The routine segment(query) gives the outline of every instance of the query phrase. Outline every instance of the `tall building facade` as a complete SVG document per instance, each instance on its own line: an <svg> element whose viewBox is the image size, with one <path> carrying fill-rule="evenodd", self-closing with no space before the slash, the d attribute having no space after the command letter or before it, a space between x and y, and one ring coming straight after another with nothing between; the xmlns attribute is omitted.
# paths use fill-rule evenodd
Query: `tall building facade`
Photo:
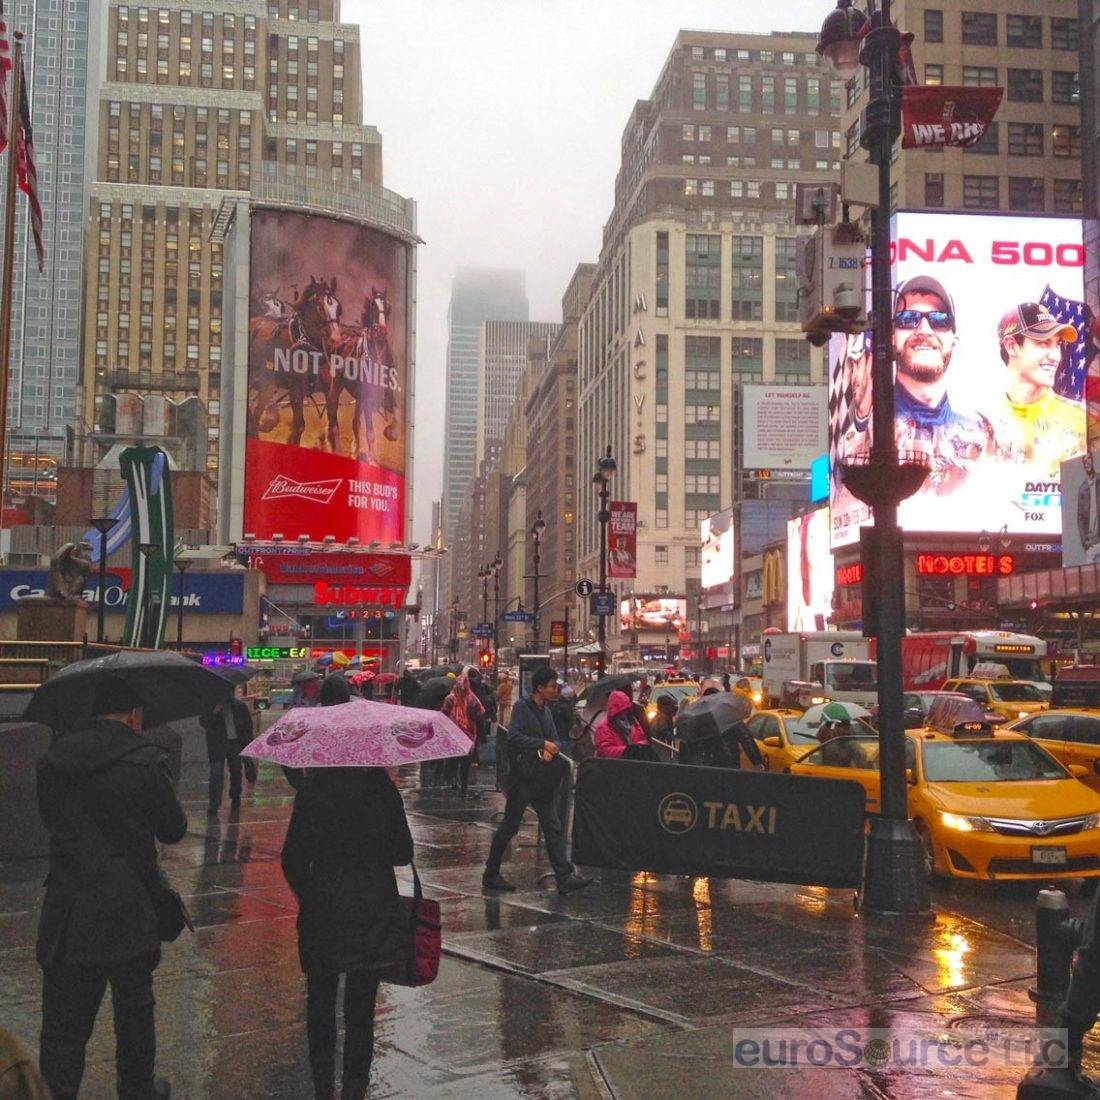
<svg viewBox="0 0 1100 1100"><path fill-rule="evenodd" d="M16 218L8 421L8 456L5 487L19 493L56 494L56 464L64 452L66 432L79 422L77 392L80 375L82 285L86 185L94 173L96 131L86 123L96 112L102 48L104 13L88 0L16 0L7 7L8 28L25 32L24 61L30 98L46 257L46 270L40 274L24 210Z"/></svg>
<svg viewBox="0 0 1100 1100"><path fill-rule="evenodd" d="M98 95L98 171L91 189L86 263L83 412L96 440L95 462L119 439L140 435L163 437L203 436L188 448L198 465L214 472L218 466L223 304L223 254L215 223L224 198L251 194L288 201L331 194L333 211L341 210L341 193L361 203L382 189L381 139L376 129L362 125L359 27L340 23L339 0L213 0L198 7L176 0L168 6L138 7L112 1L109 7L105 80Z"/></svg>
<svg viewBox="0 0 1100 1100"><path fill-rule="evenodd" d="M1049 0L1033 8L1013 0L985 0L980 4L954 6L939 0L896 0L891 12L899 28L914 35L913 50L918 79L925 84L1003 87L1006 91L995 121L979 144L971 148L898 150L892 167L894 208L1039 212L1080 215L1082 211L1081 169L1082 155L1080 95L1078 78L1080 29L1078 0ZM859 144L859 115L869 99L865 68L845 88L845 109L842 122L844 154L866 160L866 154Z"/></svg>
<svg viewBox="0 0 1100 1100"><path fill-rule="evenodd" d="M480 408L478 383L480 326L485 320L527 321L529 314L524 272L516 270L486 269L459 269L454 277L448 314L448 335L446 377L446 411L444 449L444 530L449 541L454 536L465 492L477 471L477 434Z"/></svg>
<svg viewBox="0 0 1100 1100"><path fill-rule="evenodd" d="M798 322L796 263L798 228L794 216L794 184L838 179L843 85L832 79L814 51L817 34L748 35L681 31L649 99L638 102L624 130L614 206L605 227L602 252L578 329L578 571L595 579L599 554L598 499L591 478L608 444L618 465L611 497L638 503L638 580L613 583L619 593L684 595L698 587L701 521L744 498L768 495L770 484L748 478L742 464L741 409L743 385L772 382L806 385L823 383L823 354L805 343ZM664 635L649 640L642 634L628 644L664 650ZM608 630L614 648L620 647L617 616Z"/></svg>
<svg viewBox="0 0 1100 1100"><path fill-rule="evenodd" d="M573 591L568 591L576 581L577 497L577 374L578 326L596 269L594 264L579 264L562 298L562 323L544 365L534 380L524 408L526 423L526 468L538 475L528 477L525 503L528 530L541 512L546 525L540 548L541 598L550 600L542 614L542 639L547 641L550 621L564 619L567 605L575 623Z"/></svg>
<svg viewBox="0 0 1100 1100"><path fill-rule="evenodd" d="M1100 316L1100 0L1079 0L1080 44L1079 68L1082 113L1083 199L1086 264L1086 300L1096 315ZM1100 440L1090 439L1090 447L1095 447Z"/></svg>
<svg viewBox="0 0 1100 1100"><path fill-rule="evenodd" d="M506 322L494 320L483 322L479 328L478 347L478 382L477 463L493 463L503 442L506 427L516 401L521 377L528 368L533 343L538 357L545 363L549 343L557 336L558 324L537 322Z"/></svg>

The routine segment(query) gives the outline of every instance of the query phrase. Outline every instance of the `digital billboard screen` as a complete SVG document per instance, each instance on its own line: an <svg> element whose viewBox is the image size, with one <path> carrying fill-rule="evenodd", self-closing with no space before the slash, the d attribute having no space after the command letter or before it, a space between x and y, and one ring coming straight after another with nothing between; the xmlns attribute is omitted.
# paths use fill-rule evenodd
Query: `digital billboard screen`
<svg viewBox="0 0 1100 1100"><path fill-rule="evenodd" d="M1087 452L1063 463L1061 476L1063 497L1062 566L1067 568L1100 562L1100 453Z"/></svg>
<svg viewBox="0 0 1100 1100"><path fill-rule="evenodd" d="M279 531L290 538L305 533L318 540L332 534L339 542L355 536L363 543L404 541L407 422L407 246L377 230L335 218L259 208L252 213L244 530L264 539Z"/></svg>
<svg viewBox="0 0 1100 1100"><path fill-rule="evenodd" d="M920 491L900 505L899 522L912 532L974 533L984 530L1036 536L1061 533L1060 462L1083 451L1085 431L1084 379L1093 351L1090 316L1083 302L1083 245L1080 219L899 212L893 230L895 433L899 451L919 454L931 467ZM830 350L830 430L832 546L846 545L858 540L858 527L869 519L868 509L845 489L837 475L840 464L865 462L871 451L871 338L864 334L834 337Z"/></svg>
<svg viewBox="0 0 1100 1100"><path fill-rule="evenodd" d="M701 586L707 591L730 586L735 576L735 537L733 509L728 508L704 520L701 525Z"/></svg>
<svg viewBox="0 0 1100 1100"><path fill-rule="evenodd" d="M828 508L820 508L789 521L787 529L787 583L788 631L823 630L829 626L835 582L833 557L830 547L830 512Z"/></svg>
<svg viewBox="0 0 1100 1100"><path fill-rule="evenodd" d="M687 603L685 597L675 596L634 596L620 601L620 625L623 632L631 631L680 633L687 628Z"/></svg>

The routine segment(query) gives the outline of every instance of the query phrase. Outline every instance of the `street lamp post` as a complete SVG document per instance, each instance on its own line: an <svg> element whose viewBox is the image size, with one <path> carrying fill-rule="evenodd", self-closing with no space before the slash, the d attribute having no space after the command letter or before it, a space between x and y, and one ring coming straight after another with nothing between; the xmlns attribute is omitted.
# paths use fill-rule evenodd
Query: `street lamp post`
<svg viewBox="0 0 1100 1100"><path fill-rule="evenodd" d="M189 560L176 558L174 562L175 567L179 572L177 619L177 647L182 651L183 641L183 632L185 585L184 574L191 563Z"/></svg>
<svg viewBox="0 0 1100 1100"><path fill-rule="evenodd" d="M897 68L901 34L891 23L890 0L869 0L869 16L852 7L851 0L838 0L836 9L824 20L817 49L838 76L849 81L863 64L869 71L869 101L864 113L861 143L878 169L878 203L872 213L871 273L873 329L873 436L871 453L866 460L842 466L839 473L847 489L873 508L873 526L867 533L865 564L873 589L878 685L879 765L881 789L881 813L870 820L863 890L863 909L876 913L915 913L929 908L928 888L919 842L908 816L905 736L902 697L901 641L905 628L904 570L901 533L897 520L898 504L918 490L928 473L928 464L918 455L899 455L895 433L893 365L893 294L890 265L890 163L892 148L901 130Z"/></svg>
<svg viewBox="0 0 1100 1100"><path fill-rule="evenodd" d="M115 518L110 516L100 516L92 518L91 523L99 534L99 552L100 556L99 567L99 578L97 608L97 643L103 644L105 637L105 595L107 564L107 540L108 532L112 529L116 522Z"/></svg>
<svg viewBox="0 0 1100 1100"><path fill-rule="evenodd" d="M597 469L592 479L593 484L597 485L600 504L598 519L600 531L599 582L598 590L602 595L607 593L607 527L610 519L609 504L610 495L609 482L616 472L617 465L612 455L612 445L608 444L604 455L600 458ZM597 618L597 641L599 651L596 655L595 664L597 678L604 676L606 665L606 616L600 614Z"/></svg>
<svg viewBox="0 0 1100 1100"><path fill-rule="evenodd" d="M531 529L531 535L533 543L533 604L532 643L534 652L538 653L540 648L540 607L539 582L542 576L540 570L541 559L540 555L541 541L546 525L540 508Z"/></svg>
<svg viewBox="0 0 1100 1100"><path fill-rule="evenodd" d="M458 629L457 629L459 609L459 604L457 600L453 600L450 609L450 654L452 663L457 661L458 653Z"/></svg>
<svg viewBox="0 0 1100 1100"><path fill-rule="evenodd" d="M498 655L499 649L500 597L499 576L504 564L498 550L493 562L489 566L493 580L494 604L493 629L493 669L494 677L499 677Z"/></svg>
<svg viewBox="0 0 1100 1100"><path fill-rule="evenodd" d="M149 572L152 560L159 550L158 544L140 543L139 549L145 559L145 565L142 589L142 602L141 627L136 640L141 648L145 648L145 644L149 634Z"/></svg>

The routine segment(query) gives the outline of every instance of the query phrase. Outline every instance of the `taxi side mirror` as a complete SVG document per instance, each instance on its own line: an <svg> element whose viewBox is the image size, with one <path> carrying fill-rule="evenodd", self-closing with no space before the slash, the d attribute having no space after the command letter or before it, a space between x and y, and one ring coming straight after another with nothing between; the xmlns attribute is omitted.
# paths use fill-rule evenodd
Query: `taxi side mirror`
<svg viewBox="0 0 1100 1100"><path fill-rule="evenodd" d="M765 747L772 748L781 748L781 738L775 735L764 738L762 743Z"/></svg>
<svg viewBox="0 0 1100 1100"><path fill-rule="evenodd" d="M914 770L911 768L906 768L906 781L908 785L916 785L916 778Z"/></svg>
<svg viewBox="0 0 1100 1100"><path fill-rule="evenodd" d="M1082 780L1089 776L1089 770L1086 766L1078 764L1068 764L1068 769L1071 775L1079 780Z"/></svg>

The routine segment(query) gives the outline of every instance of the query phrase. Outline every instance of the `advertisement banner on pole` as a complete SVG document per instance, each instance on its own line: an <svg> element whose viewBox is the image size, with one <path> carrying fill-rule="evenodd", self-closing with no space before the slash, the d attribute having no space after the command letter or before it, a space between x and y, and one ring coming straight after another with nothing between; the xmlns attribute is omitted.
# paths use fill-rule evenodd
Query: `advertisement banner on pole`
<svg viewBox="0 0 1100 1100"><path fill-rule="evenodd" d="M1061 462L1082 452L1085 444L1085 374L1096 350L1091 337L1092 315L1084 303L1082 225L1080 219L999 215L899 212L893 220L894 356L897 366L894 389L896 441L900 452L927 460L931 470L920 490L899 507L899 523L906 532L964 533L1004 530L1011 535L1048 536L1061 534ZM857 542L859 526L869 521L869 509L850 494L839 477L841 465L866 461L871 449L871 335L864 333L832 338L829 394L832 547Z"/></svg>
<svg viewBox="0 0 1100 1100"><path fill-rule="evenodd" d="M608 527L608 576L613 579L632 579L636 577L637 533L637 504L633 502L612 501L609 505L610 519Z"/></svg>
<svg viewBox="0 0 1100 1100"><path fill-rule="evenodd" d="M406 492L407 302L408 246L378 230L338 219L281 210L259 209L252 212L247 435L244 529L263 541L277 531L295 537L305 532L318 540L330 534L341 542L355 536L364 544L403 542Z"/></svg>
<svg viewBox="0 0 1100 1100"><path fill-rule="evenodd" d="M743 385L743 407L744 469L749 470L802 471L809 470L814 460L827 450L828 441L827 386L815 386Z"/></svg>
<svg viewBox="0 0 1100 1100"><path fill-rule="evenodd" d="M906 149L949 146L972 147L984 137L993 121L1003 97L1004 89L996 87L916 85L904 87L902 91L902 147Z"/></svg>
<svg viewBox="0 0 1100 1100"><path fill-rule="evenodd" d="M566 645L568 640L566 620L552 620L550 627L550 645L557 647Z"/></svg>

